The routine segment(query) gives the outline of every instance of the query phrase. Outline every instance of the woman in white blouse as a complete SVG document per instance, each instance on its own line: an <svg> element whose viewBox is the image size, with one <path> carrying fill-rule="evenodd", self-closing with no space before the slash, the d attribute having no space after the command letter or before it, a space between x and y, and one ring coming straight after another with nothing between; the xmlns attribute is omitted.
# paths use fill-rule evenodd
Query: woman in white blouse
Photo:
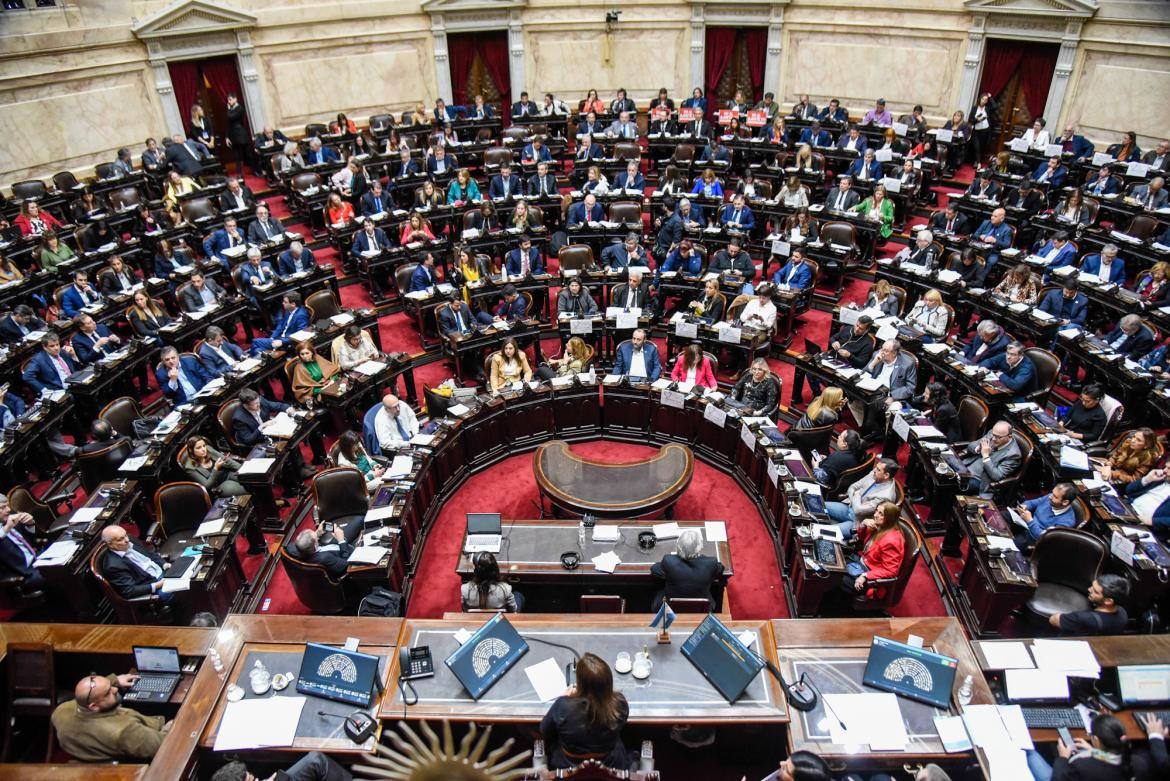
<svg viewBox="0 0 1170 781"><path fill-rule="evenodd" d="M1045 150L1049 143L1049 134L1045 127L1046 121L1041 117L1036 117L1031 127L1024 132L1022 138L1028 145L1030 149Z"/></svg>
<svg viewBox="0 0 1170 781"><path fill-rule="evenodd" d="M790 176L777 195L778 200L786 206L791 208L798 209L809 205L807 190L796 176Z"/></svg>
<svg viewBox="0 0 1170 781"><path fill-rule="evenodd" d="M915 305L906 318L907 324L925 331L926 335L922 341L940 340L944 338L949 324L949 312L943 304L942 296L938 290L930 289L924 295Z"/></svg>

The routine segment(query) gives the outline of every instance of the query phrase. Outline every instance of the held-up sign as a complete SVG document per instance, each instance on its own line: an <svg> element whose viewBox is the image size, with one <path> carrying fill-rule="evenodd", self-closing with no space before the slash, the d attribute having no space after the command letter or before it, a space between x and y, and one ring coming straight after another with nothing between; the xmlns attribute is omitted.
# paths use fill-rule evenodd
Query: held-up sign
<svg viewBox="0 0 1170 781"><path fill-rule="evenodd" d="M669 116L669 110L664 106L660 105L651 110L650 117L652 121L665 121Z"/></svg>
<svg viewBox="0 0 1170 781"><path fill-rule="evenodd" d="M953 139L953 131L948 129L939 129L936 133L936 141L940 143L950 143Z"/></svg>
<svg viewBox="0 0 1170 781"><path fill-rule="evenodd" d="M680 107L678 114L678 118L680 122L690 122L694 120L695 116L694 107Z"/></svg>
<svg viewBox="0 0 1170 781"><path fill-rule="evenodd" d="M731 109L722 109L718 111L718 124L726 126L730 124L731 120L736 116L737 112Z"/></svg>
<svg viewBox="0 0 1170 781"><path fill-rule="evenodd" d="M766 111L760 110L749 110L747 113L746 125L750 127L763 127L767 122L767 115Z"/></svg>

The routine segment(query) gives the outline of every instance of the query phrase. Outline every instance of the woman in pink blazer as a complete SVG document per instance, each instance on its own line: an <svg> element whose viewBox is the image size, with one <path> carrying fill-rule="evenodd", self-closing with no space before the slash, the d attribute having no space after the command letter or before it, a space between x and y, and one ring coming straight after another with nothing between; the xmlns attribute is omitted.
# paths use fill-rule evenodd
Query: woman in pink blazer
<svg viewBox="0 0 1170 781"><path fill-rule="evenodd" d="M676 361L671 376L671 380L679 382L691 382L704 388L717 389L717 385L710 360L697 345L692 344L683 349Z"/></svg>
<svg viewBox="0 0 1170 781"><path fill-rule="evenodd" d="M905 540L898 526L900 511L898 506L890 502L883 502L877 509L872 517L865 520L858 528L857 535L862 545L859 561L850 561L847 565L847 576L853 576L853 589L857 591L865 590L869 599L884 596L884 587L866 587L871 580L894 577L899 573L905 554Z"/></svg>

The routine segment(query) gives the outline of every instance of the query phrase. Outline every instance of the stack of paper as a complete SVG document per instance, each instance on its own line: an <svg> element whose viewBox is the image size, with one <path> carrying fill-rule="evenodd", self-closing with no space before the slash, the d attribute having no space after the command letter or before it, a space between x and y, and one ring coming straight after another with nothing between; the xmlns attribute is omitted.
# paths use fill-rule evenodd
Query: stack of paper
<svg viewBox="0 0 1170 781"><path fill-rule="evenodd" d="M433 434L424 434L420 433L415 435L410 439L409 444L413 446L429 447L432 443L435 437Z"/></svg>
<svg viewBox="0 0 1170 781"><path fill-rule="evenodd" d="M1089 643L1083 640L1055 640L1042 638L1033 640L1032 651L1038 668L1059 671L1074 677L1099 678L1101 668Z"/></svg>
<svg viewBox="0 0 1170 781"><path fill-rule="evenodd" d="M237 474L242 475L247 475L252 474L261 475L267 473L275 462L275 458L265 457L259 458L251 458L245 461L238 470Z"/></svg>
<svg viewBox="0 0 1170 781"><path fill-rule="evenodd" d="M221 719L214 747L215 751L231 751L278 746L291 746L295 737L297 725L306 701L304 697L275 696L255 699L246 699L228 703Z"/></svg>
<svg viewBox="0 0 1170 781"><path fill-rule="evenodd" d="M470 409L466 406L462 404L455 404L447 408L447 414L449 415L458 417L466 414L470 412Z"/></svg>
<svg viewBox="0 0 1170 781"><path fill-rule="evenodd" d="M262 425L261 429L266 435L276 438L290 438L296 433L297 423L286 411L281 411L274 417Z"/></svg>
<svg viewBox="0 0 1170 781"><path fill-rule="evenodd" d="M69 561L81 543L71 538L66 538L55 542L38 555L34 562L34 566L53 566Z"/></svg>
<svg viewBox="0 0 1170 781"><path fill-rule="evenodd" d="M396 455L390 466L383 475L383 479L396 479L404 477L410 473L413 467L413 458L408 455Z"/></svg>
<svg viewBox="0 0 1170 781"><path fill-rule="evenodd" d="M386 368L387 363L372 360L368 360L355 367L354 371L367 376L374 376Z"/></svg>
<svg viewBox="0 0 1170 781"><path fill-rule="evenodd" d="M143 456L132 457L125 459L119 467L119 472L135 472L143 467L147 461L147 456L143 455Z"/></svg>
<svg viewBox="0 0 1170 781"><path fill-rule="evenodd" d="M705 535L708 542L715 543L728 541L726 526L723 521L705 521L704 526Z"/></svg>
<svg viewBox="0 0 1170 781"><path fill-rule="evenodd" d="M904 721L896 695L889 693L824 693L824 698L834 713L847 714L847 728L843 729L838 719L828 718L831 739L834 743L851 746L868 744L871 751L900 751L904 749L908 740Z"/></svg>
<svg viewBox="0 0 1170 781"><path fill-rule="evenodd" d="M599 524L594 526L592 536L593 542L617 542L620 538L620 527L616 525L603 525Z"/></svg>
<svg viewBox="0 0 1170 781"><path fill-rule="evenodd" d="M601 572L609 573L613 573L618 565L621 561L617 554L612 551L606 551L606 552L592 558L591 560L597 570Z"/></svg>
<svg viewBox="0 0 1170 781"><path fill-rule="evenodd" d="M98 518L103 508L99 507L81 507L76 510L69 519L69 524L87 524Z"/></svg>
<svg viewBox="0 0 1170 781"><path fill-rule="evenodd" d="M657 540L670 539L674 539L678 538L680 531L679 525L675 522L668 522L666 523L658 523L653 525L653 531Z"/></svg>
<svg viewBox="0 0 1170 781"><path fill-rule="evenodd" d="M381 546L372 545L359 547L354 549L348 560L352 564L367 564L371 565L376 564L381 560L383 556L389 552L389 549Z"/></svg>

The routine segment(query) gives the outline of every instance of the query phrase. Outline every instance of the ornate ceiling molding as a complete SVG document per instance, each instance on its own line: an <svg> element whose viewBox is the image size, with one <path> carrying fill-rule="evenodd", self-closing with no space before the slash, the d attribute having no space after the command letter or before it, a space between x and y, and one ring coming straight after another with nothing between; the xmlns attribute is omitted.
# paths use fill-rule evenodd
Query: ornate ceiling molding
<svg viewBox="0 0 1170 781"><path fill-rule="evenodd" d="M425 0L421 4L421 9L428 14L444 14L465 12L504 11L523 8L528 5L527 0Z"/></svg>
<svg viewBox="0 0 1170 781"><path fill-rule="evenodd" d="M231 32L255 26L258 18L225 5L205 0L178 0L166 7L134 23L130 29L138 38L147 41L163 38Z"/></svg>
<svg viewBox="0 0 1170 781"><path fill-rule="evenodd" d="M1064 18L1073 17L1087 19L1093 16L1099 8L1099 0L964 0L964 7L970 12L976 14L986 14L990 16L1046 16Z"/></svg>

